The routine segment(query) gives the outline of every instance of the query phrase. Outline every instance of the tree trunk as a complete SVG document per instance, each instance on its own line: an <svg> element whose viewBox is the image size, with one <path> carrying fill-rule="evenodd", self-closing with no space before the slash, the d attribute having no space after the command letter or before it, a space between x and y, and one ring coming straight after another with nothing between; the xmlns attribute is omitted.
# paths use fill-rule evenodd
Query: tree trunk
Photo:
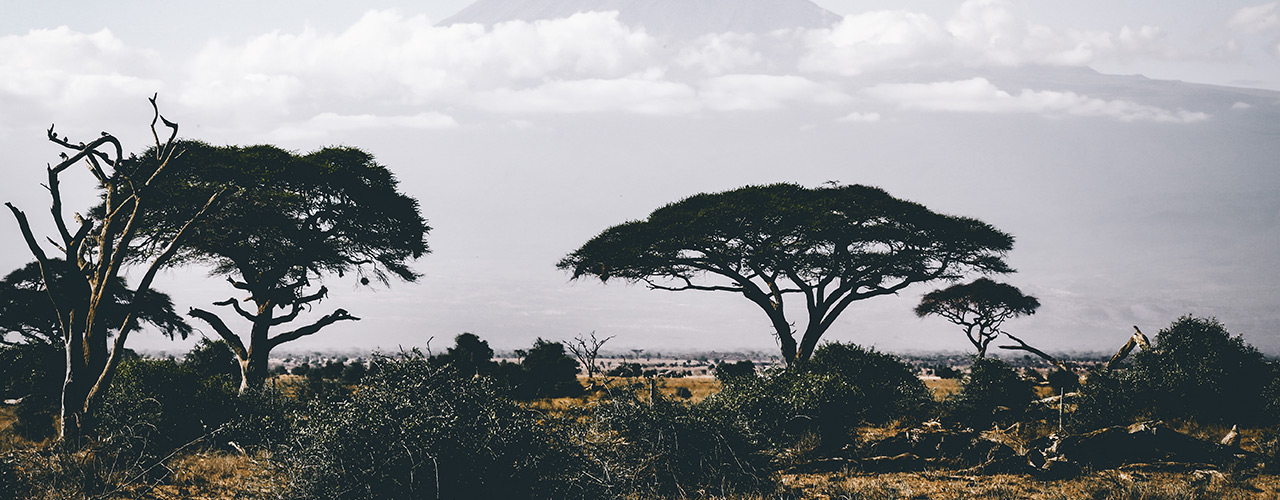
<svg viewBox="0 0 1280 500"><path fill-rule="evenodd" d="M60 406L59 441L77 447L81 437L89 431L88 426L87 415L84 411L87 388L85 383L81 382L78 374L69 369L64 382Z"/></svg>
<svg viewBox="0 0 1280 500"><path fill-rule="evenodd" d="M239 393L243 395L248 392L258 390L262 388L268 375L268 358L269 350L261 346L250 345L248 356L239 360L239 364L241 369L241 383L239 389Z"/></svg>
<svg viewBox="0 0 1280 500"><path fill-rule="evenodd" d="M827 329L821 325L821 321L815 324L811 324L802 337L799 351L797 354L799 362L808 361L811 357L821 337Z"/></svg>

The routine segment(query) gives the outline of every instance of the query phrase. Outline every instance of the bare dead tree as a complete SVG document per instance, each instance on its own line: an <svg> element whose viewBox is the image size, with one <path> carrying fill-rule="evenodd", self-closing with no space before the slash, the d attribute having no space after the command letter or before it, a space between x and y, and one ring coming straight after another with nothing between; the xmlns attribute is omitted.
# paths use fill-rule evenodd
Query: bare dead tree
<svg viewBox="0 0 1280 500"><path fill-rule="evenodd" d="M1109 370L1116 368L1130 353L1136 347L1141 347L1144 351L1150 349L1149 339L1140 330L1137 326L1134 326L1135 332L1128 340L1108 362L1104 367Z"/></svg>
<svg viewBox="0 0 1280 500"><path fill-rule="evenodd" d="M1009 350L1022 350L1036 355L1052 364L1060 370L1066 372L1072 372L1069 368L1059 360L1052 356L1036 348L1029 345L1020 339L1011 335L1006 332L999 332L1008 338L1019 344L1017 345L1002 345L998 348Z"/></svg>
<svg viewBox="0 0 1280 500"><path fill-rule="evenodd" d="M601 369L597 361L601 347L615 336L611 336L603 339L598 339L594 331L589 334L589 338L580 334L574 338L572 342L566 343L566 347L575 357L581 365L585 367L588 377L593 389L597 386L596 377Z"/></svg>
<svg viewBox="0 0 1280 500"><path fill-rule="evenodd" d="M193 225L217 202L225 190L215 191L168 241L137 241L140 223L149 206L150 187L163 176L167 166L182 154L173 146L179 126L161 116L154 96L149 98L154 114L151 128L155 142L154 154L159 165L154 169L138 169L136 156L125 158L120 140L105 132L92 141L74 143L56 133L53 125L47 132L48 140L75 153L63 155L58 165L48 167L48 190L51 196L50 210L58 235L46 239L61 255L60 259L50 257L34 234L25 213L10 203L6 203L18 223L24 239L40 266L42 278L56 309L66 351L66 370L61 405L60 442L75 442L90 429L90 419L97 403L110 384L134 324L135 306L125 303L126 312L121 323L110 322L106 312L120 283L119 277L129 267L139 265L146 268L133 297L143 297L149 289L158 271L165 266L177 251ZM84 163L102 191L100 212L86 218L77 213L75 219L79 225L72 233L65 219L59 183L61 174L80 161ZM157 120L170 130L168 140L162 144L156 128ZM108 350L108 336L111 331L117 332L113 345Z"/></svg>

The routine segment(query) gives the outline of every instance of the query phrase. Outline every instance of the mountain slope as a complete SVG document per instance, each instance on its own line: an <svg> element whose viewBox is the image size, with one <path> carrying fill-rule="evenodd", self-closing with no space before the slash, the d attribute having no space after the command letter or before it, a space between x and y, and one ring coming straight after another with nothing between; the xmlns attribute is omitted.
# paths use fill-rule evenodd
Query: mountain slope
<svg viewBox="0 0 1280 500"><path fill-rule="evenodd" d="M479 0L455 15L441 22L442 26L463 23L494 24L512 20L531 21L568 17L579 12L602 11L617 11L621 22L634 26L642 26L651 34L687 38L709 33L735 32L742 33L762 33L784 28L811 28L828 26L841 20L839 16L807 0Z"/></svg>

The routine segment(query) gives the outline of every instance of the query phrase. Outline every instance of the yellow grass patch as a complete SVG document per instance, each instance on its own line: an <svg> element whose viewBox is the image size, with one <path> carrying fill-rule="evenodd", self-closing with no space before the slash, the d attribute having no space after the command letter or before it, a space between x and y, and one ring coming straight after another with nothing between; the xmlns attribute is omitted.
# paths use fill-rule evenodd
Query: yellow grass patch
<svg viewBox="0 0 1280 500"><path fill-rule="evenodd" d="M932 391L935 399L940 401L953 394L959 391L960 387L960 379L923 378L923 383Z"/></svg>

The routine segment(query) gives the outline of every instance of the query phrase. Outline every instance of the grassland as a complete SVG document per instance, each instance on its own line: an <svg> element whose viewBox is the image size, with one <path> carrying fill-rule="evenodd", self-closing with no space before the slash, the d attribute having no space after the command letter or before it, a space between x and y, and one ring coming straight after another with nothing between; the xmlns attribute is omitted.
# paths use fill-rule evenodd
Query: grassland
<svg viewBox="0 0 1280 500"><path fill-rule="evenodd" d="M982 475L947 469L937 469L909 472L875 473L861 471L855 461L822 470L805 470L779 463L780 489L769 494L734 497L704 497L691 492L689 498L724 498L728 500L805 499L919 500L1002 499L1057 500L1077 499L1122 500L1280 499L1280 476L1253 471L1177 466L1169 464L1138 464L1111 470L1088 470L1070 479L1040 480L1027 475L1009 474ZM268 450L244 454L214 446L189 450L166 459L154 474L127 483L119 490L98 498L151 500L201 499L271 499L288 497L290 471L282 470ZM721 385L711 377L682 377L649 381L642 379L599 379L616 390L634 390L643 397L651 389L674 399L700 401L716 393ZM0 451L8 460L23 452L31 456L54 457L45 444L24 442L9 431L14 419L12 406L0 408ZM593 396L537 401L531 406L546 411L562 411L591 402ZM925 382L939 400L959 389L955 379L930 379ZM1186 429L1191 434L1210 437L1222 431L1217 428ZM892 429L867 428L859 430L862 435L881 434ZM61 498L53 488L40 498Z"/></svg>

